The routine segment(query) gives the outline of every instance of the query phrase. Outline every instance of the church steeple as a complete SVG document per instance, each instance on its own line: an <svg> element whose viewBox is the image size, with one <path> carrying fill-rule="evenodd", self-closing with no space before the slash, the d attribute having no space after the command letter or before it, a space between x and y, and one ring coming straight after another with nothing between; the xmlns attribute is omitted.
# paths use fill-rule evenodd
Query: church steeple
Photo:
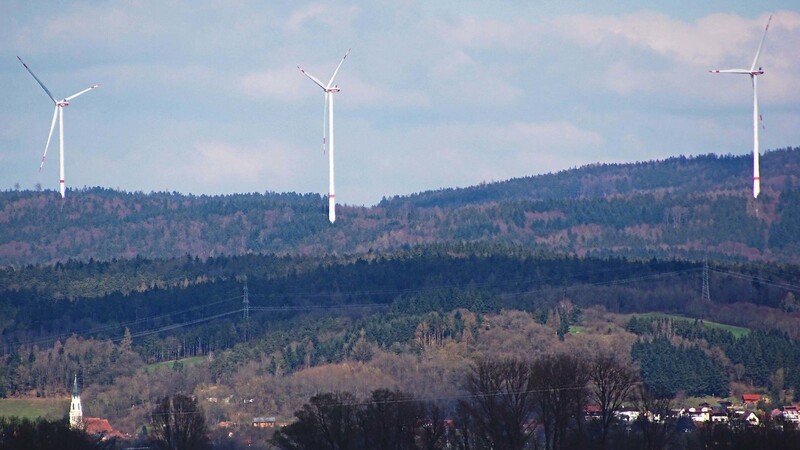
<svg viewBox="0 0 800 450"><path fill-rule="evenodd" d="M77 373L74 378L72 397L69 415L70 423L70 428L74 429L78 429L83 427L83 422L81 402L79 392L77 378Z"/></svg>

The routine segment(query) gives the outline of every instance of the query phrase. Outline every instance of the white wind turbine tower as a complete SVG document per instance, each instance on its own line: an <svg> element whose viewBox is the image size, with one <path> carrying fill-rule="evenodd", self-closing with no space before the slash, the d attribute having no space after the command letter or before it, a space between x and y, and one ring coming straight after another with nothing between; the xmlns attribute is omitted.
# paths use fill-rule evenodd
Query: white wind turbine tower
<svg viewBox="0 0 800 450"><path fill-rule="evenodd" d="M750 75L752 81L753 93L753 127L754 133L753 156L753 197L757 198L760 192L759 144L759 124L760 116L758 108L757 85L757 79L758 75L765 74L761 67L756 68L758 61L772 17L770 16L754 59L750 69L736 69L710 70L711 73L722 73L745 74Z"/></svg>
<svg viewBox="0 0 800 450"><path fill-rule="evenodd" d="M44 164L47 152L57 119L59 123L60 155L60 176L59 180L60 194L63 199L65 192L64 155L64 135L63 108L70 105L71 100L93 89L99 87L99 85L94 85L65 98L61 100L56 100L52 94L42 82L18 56L18 58L25 68L33 77L54 103L55 107L50 130L42 159L39 170L40 172Z"/></svg>
<svg viewBox="0 0 800 450"><path fill-rule="evenodd" d="M334 80L341 66L349 54L350 50L349 48L334 72L327 85L323 84L320 80L308 73L298 65L298 69L322 89L325 93L325 103L323 119L323 152L327 143L328 147L329 169L329 222L334 223L336 218L335 211L336 199L335 201L334 178L334 155L333 94L340 91L340 88L334 84ZM327 136L329 129L329 137Z"/></svg>

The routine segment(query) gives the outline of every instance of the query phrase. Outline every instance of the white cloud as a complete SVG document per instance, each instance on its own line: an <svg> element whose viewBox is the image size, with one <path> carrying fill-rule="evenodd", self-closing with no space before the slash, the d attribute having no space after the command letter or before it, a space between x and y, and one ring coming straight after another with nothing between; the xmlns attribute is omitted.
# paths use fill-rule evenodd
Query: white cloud
<svg viewBox="0 0 800 450"><path fill-rule="evenodd" d="M589 47L602 48L615 57L625 57L628 53L625 47L643 49L667 57L681 63L704 67L732 62L749 67L770 14L762 14L754 19L748 19L732 14L710 14L699 19L694 23L673 19L661 12L643 11L621 16L570 15L557 18L553 23L561 34ZM769 47L781 41L781 35L800 29L800 13L787 11L775 15L767 41Z"/></svg>
<svg viewBox="0 0 800 450"><path fill-rule="evenodd" d="M293 102L302 101L312 98L319 98L322 103L323 92L300 72L297 68L290 68L286 68L249 73L241 77L239 81L239 91L244 95L253 95L260 98L275 100L283 102ZM430 105L430 99L421 92L401 88L391 89L385 86L365 81L354 75L340 73L337 78L337 84L342 90L335 100L343 102L349 108L378 106L389 109L413 107L426 107ZM317 74L313 74L325 84L329 80Z"/></svg>
<svg viewBox="0 0 800 450"><path fill-rule="evenodd" d="M248 73L240 77L238 85L240 92L245 95L252 95L260 98L277 100L287 102L306 99L315 94L322 94L321 90L308 79L295 67L285 67L281 68Z"/></svg>
<svg viewBox="0 0 800 450"><path fill-rule="evenodd" d="M751 20L732 14L710 14L699 19L693 23L671 18L662 12L644 11L619 16L570 15L555 19L553 23L562 35L584 47L598 51L604 56L606 63L593 69L602 74L603 85L612 92L627 95L637 92L654 92L669 91L691 96L703 101L723 102L729 104L738 102L738 85L750 83L739 82L732 76L709 76L707 70L714 68L749 68L770 14L764 13ZM763 101L783 102L800 100L800 89L795 89L800 65L794 56L800 36L800 13L789 11L775 13L759 64L766 68L769 87L761 88ZM641 51L663 58L649 64Z"/></svg>
<svg viewBox="0 0 800 450"><path fill-rule="evenodd" d="M287 143L271 139L267 139L251 145L234 144L220 141L202 142L195 142L190 149L166 156L164 159L172 159L171 163L160 166L155 178L161 180L168 185L180 186L179 190L204 193L224 191L301 191L308 190L309 184L307 180L314 174L308 173L309 161L306 152Z"/></svg>
<svg viewBox="0 0 800 450"><path fill-rule="evenodd" d="M406 89L402 87L392 87L385 85L381 85L365 81L355 76L348 76L346 84L341 85L343 95L348 96L344 100L348 104L356 107L361 106L378 106L389 109L415 107L425 108L430 106L431 102L428 96L422 92Z"/></svg>
<svg viewBox="0 0 800 450"><path fill-rule="evenodd" d="M313 3L297 9L291 13L286 22L286 29L293 32L300 32L311 23L321 24L331 28L342 28L347 29L351 27L353 22L358 15L360 10L355 6L339 6L323 3Z"/></svg>
<svg viewBox="0 0 800 450"><path fill-rule="evenodd" d="M490 141L505 145L516 145L522 148L539 148L543 147L555 149L562 151L579 148L594 147L602 145L604 140L600 134L594 131L583 129L568 121L532 123L528 122L516 122L506 125L492 126L480 131Z"/></svg>
<svg viewBox="0 0 800 450"><path fill-rule="evenodd" d="M505 48L524 49L531 50L532 46L538 44L541 40L541 28L529 21L521 19L506 21L492 19L484 19L472 17L462 17L457 20L447 21L440 19L429 20L425 24L429 29L447 44L464 48L479 49Z"/></svg>
<svg viewBox="0 0 800 450"><path fill-rule="evenodd" d="M134 38L140 39L146 36L150 37L165 32L163 24L155 20L150 19L151 15L146 12L147 6L134 3L123 3L115 5L108 5L96 4L80 6L65 14L57 14L48 20L39 32L43 32L50 39L78 39L103 42L114 41L118 42L125 39Z"/></svg>
<svg viewBox="0 0 800 450"><path fill-rule="evenodd" d="M366 183L374 187L371 198L365 196L357 200L367 203L378 201L381 196L444 187L465 186L485 181L499 180L557 170L573 165L595 161L593 154L606 141L600 134L565 121L547 122L517 122L493 125L461 123L438 125L425 125L412 128L374 130L364 123L339 139L343 150L339 154L342 171L350 174L346 179L357 176L358 180L348 182L355 189ZM366 148L377 149L363 154L354 154L352 147L353 140L350 135L357 135L359 141L366 142ZM343 184L342 193L346 192L349 186Z"/></svg>
<svg viewBox="0 0 800 450"><path fill-rule="evenodd" d="M680 63L701 66L707 65L716 59L738 53L747 42L760 37L758 21L748 20L731 14L715 14L705 17L694 24L671 18L664 13L649 11L643 11L619 16L570 15L556 19L554 23L562 34L586 46L599 48L618 55L627 51L625 47L644 49L659 55L671 58Z"/></svg>

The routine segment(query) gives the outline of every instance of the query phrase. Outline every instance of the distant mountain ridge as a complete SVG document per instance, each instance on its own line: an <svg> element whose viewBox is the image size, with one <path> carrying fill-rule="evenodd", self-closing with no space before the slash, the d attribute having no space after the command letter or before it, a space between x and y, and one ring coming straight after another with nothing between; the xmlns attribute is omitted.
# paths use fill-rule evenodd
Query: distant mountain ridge
<svg viewBox="0 0 800 450"><path fill-rule="evenodd" d="M99 188L72 190L63 201L54 192L8 191L0 193L0 265L5 266L142 257L146 258L201 257L263 253L283 255L317 255L393 251L423 244L454 242L486 242L575 255L680 258L699 259L706 255L722 258L800 263L800 147L769 151L762 156L762 193L757 201L750 196L750 155L726 156L706 155L628 164L596 164L559 172L458 189L445 189L389 198L372 207L341 206L338 221L332 226L325 219L325 199L317 194L274 193L197 196L168 193L128 193Z"/></svg>

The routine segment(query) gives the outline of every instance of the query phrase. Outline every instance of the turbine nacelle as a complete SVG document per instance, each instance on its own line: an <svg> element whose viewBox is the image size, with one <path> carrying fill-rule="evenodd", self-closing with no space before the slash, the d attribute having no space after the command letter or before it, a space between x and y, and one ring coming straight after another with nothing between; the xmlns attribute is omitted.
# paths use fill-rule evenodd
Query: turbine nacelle
<svg viewBox="0 0 800 450"><path fill-rule="evenodd" d="M70 105L69 101L65 100L61 100L61 101L56 102L56 105L60 107L70 106L68 105Z"/></svg>

